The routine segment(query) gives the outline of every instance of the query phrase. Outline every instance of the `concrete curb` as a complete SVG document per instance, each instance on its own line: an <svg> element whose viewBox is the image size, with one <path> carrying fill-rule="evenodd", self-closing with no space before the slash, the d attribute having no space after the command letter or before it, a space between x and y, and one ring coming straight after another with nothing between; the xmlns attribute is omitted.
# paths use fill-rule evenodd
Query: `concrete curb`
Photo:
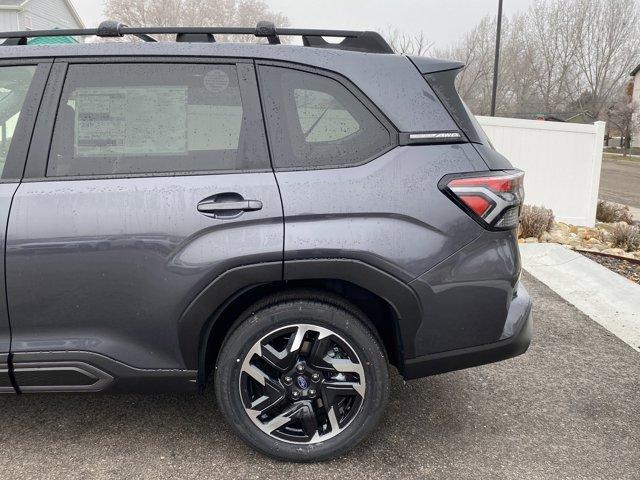
<svg viewBox="0 0 640 480"><path fill-rule="evenodd" d="M613 272L580 254L558 244L542 243L544 244L520 244L520 250L524 268L535 277L548 286L563 298L636 350L640 352L640 285L633 282ZM543 314L544 306L534 306L538 316Z"/></svg>

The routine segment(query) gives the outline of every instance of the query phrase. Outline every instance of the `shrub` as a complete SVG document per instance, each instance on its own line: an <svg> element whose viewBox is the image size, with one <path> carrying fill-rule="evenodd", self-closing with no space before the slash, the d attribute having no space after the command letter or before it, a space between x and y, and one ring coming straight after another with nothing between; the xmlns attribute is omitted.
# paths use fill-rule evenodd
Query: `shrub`
<svg viewBox="0 0 640 480"><path fill-rule="evenodd" d="M619 223L613 228L611 238L613 246L621 248L627 251L634 251L640 249L640 227L623 223Z"/></svg>
<svg viewBox="0 0 640 480"><path fill-rule="evenodd" d="M549 232L553 226L554 222L554 216L552 210L543 207L524 205L521 210L520 217L520 236L524 238L534 237L538 238L545 232Z"/></svg>
<svg viewBox="0 0 640 480"><path fill-rule="evenodd" d="M607 223L624 222L631 225L633 222L632 216L628 206L616 203L603 201L604 200L598 200L597 204L596 219L601 222Z"/></svg>

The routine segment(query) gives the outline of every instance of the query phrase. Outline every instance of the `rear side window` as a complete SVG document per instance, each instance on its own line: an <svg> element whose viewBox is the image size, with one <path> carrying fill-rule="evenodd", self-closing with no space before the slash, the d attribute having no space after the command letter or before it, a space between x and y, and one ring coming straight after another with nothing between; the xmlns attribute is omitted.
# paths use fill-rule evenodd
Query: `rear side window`
<svg viewBox="0 0 640 480"><path fill-rule="evenodd" d="M267 156L255 155L256 148L247 148L247 143L259 141L263 138L260 133L251 134L243 107L235 65L209 64L92 64L70 65L68 71L58 112L46 176L77 176L210 171L242 171L269 168Z"/></svg>
<svg viewBox="0 0 640 480"><path fill-rule="evenodd" d="M296 106L296 112L300 125L299 125L306 142L313 143L338 141L357 133L361 127L345 107L331 95L320 91L299 88L294 90L294 98Z"/></svg>
<svg viewBox="0 0 640 480"><path fill-rule="evenodd" d="M5 67L0 67L0 174L3 172L22 109L26 96L36 70L36 66L7 66Z"/></svg>
<svg viewBox="0 0 640 480"><path fill-rule="evenodd" d="M368 161L390 147L392 143L391 133L362 102L338 81L321 75L280 67L260 66L260 78L273 155L274 167L281 169L302 169L356 165Z"/></svg>

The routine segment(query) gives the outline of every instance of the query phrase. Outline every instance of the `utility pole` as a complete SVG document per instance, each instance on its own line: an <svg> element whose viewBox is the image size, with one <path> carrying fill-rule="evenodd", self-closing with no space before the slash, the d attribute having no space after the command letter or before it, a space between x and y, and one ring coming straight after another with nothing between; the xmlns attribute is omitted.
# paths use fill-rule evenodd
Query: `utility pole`
<svg viewBox="0 0 640 480"><path fill-rule="evenodd" d="M498 8L497 25L495 48L495 54L494 63L493 82L492 89L491 108L490 115L495 117L498 75L499 63L500 50L501 32L502 14L503 0L499 0Z"/></svg>

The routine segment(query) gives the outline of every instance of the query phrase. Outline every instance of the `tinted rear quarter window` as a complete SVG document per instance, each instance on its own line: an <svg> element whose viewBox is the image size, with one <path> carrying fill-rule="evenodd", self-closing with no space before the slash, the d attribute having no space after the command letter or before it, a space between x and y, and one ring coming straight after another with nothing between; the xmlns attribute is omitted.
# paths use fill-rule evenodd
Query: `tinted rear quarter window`
<svg viewBox="0 0 640 480"><path fill-rule="evenodd" d="M53 141L47 168L47 176L81 176L176 172L243 171L268 167L268 158L253 154L257 149L246 148L246 142L260 141L261 135L251 135L246 122L235 65L217 64L147 64L116 63L112 64L78 64L69 66L55 125Z"/></svg>
<svg viewBox="0 0 640 480"><path fill-rule="evenodd" d="M260 66L260 80L273 155L274 167L278 169L305 169L355 165L363 163L382 153L392 145L392 137L389 131L381 122L359 99L337 80L309 72L274 66Z"/></svg>

